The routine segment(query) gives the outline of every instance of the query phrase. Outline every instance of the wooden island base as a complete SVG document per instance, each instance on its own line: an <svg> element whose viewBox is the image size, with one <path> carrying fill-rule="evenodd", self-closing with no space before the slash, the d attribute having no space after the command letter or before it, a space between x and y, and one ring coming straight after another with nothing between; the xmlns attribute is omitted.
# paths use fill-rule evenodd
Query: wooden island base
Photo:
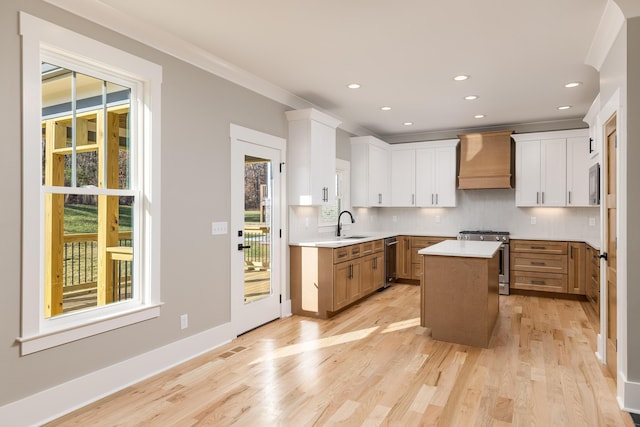
<svg viewBox="0 0 640 427"><path fill-rule="evenodd" d="M498 316L499 308L499 255L497 251L492 258L485 258L427 255L423 256L424 272L421 282L421 325L431 329L432 337L436 340L487 348Z"/></svg>

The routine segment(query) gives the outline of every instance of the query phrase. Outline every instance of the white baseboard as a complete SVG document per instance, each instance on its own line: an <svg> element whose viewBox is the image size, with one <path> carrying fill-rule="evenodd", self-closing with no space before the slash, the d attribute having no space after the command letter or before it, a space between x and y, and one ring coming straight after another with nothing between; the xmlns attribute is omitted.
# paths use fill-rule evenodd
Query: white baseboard
<svg viewBox="0 0 640 427"><path fill-rule="evenodd" d="M622 401L619 402L622 409L628 412L640 414L640 382L629 381L621 374L623 382L623 394Z"/></svg>
<svg viewBox="0 0 640 427"><path fill-rule="evenodd" d="M283 302L281 309L281 317L290 317L292 314L292 304L290 299L288 299Z"/></svg>
<svg viewBox="0 0 640 427"><path fill-rule="evenodd" d="M116 392L231 341L235 336L232 332L231 324L227 323L200 333L91 373L0 407L0 420L12 426L33 426L43 424Z"/></svg>

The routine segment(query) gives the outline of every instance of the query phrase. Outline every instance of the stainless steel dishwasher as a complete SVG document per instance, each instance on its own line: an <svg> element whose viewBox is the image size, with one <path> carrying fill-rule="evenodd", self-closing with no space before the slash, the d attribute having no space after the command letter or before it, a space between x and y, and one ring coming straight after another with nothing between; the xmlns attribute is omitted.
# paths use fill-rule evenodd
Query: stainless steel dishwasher
<svg viewBox="0 0 640 427"><path fill-rule="evenodd" d="M380 289L384 289L390 286L392 282L395 282L397 277L396 266L396 249L397 241L396 237L384 238L385 273L385 285Z"/></svg>

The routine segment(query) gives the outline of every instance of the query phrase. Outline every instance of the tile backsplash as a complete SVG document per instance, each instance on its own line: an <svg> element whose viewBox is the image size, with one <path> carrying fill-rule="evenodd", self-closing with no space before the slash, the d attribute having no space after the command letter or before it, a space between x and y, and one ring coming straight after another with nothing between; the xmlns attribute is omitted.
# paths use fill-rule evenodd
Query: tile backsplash
<svg viewBox="0 0 640 427"><path fill-rule="evenodd" d="M396 232L400 234L426 234L455 236L460 230L486 230L509 231L513 238L560 239L586 241L598 243L600 239L600 207L566 208L523 208L515 206L515 190L501 190L457 190L457 208L352 208L357 223L353 224L343 218L343 228L346 234L373 232ZM318 207L290 207L289 212L289 241L306 241L335 235L335 227L318 227Z"/></svg>

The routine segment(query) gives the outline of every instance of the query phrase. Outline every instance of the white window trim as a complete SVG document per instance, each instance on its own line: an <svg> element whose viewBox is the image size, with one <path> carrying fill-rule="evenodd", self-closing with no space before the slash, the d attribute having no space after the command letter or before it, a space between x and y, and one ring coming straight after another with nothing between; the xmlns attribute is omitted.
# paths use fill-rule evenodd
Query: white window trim
<svg viewBox="0 0 640 427"><path fill-rule="evenodd" d="M336 174L341 173L342 178L339 184L339 189L342 193L335 196L341 198L341 205L340 210L351 210L350 201L350 161L336 158ZM334 231L337 225L337 219L329 221L324 221L321 213L322 209L321 207L318 211L318 228L320 232L330 232ZM349 229L349 225L345 225L345 230Z"/></svg>
<svg viewBox="0 0 640 427"><path fill-rule="evenodd" d="M162 68L158 65L20 11L20 33L22 37L23 101L23 197L22 304L22 331L17 339L21 344L21 354L25 355L160 316L160 180L161 174L160 125ZM41 192L41 158L40 145L28 142L41 140L41 54L43 50L78 62L88 68L93 64L104 72L116 70L116 74L137 83L138 99L132 99L132 111L137 108L137 122L142 125L132 130L141 143L142 155L138 156L138 166L144 173L140 187L143 192L138 202L143 204L138 237L141 253L138 257L140 261L140 283L144 283L140 297L134 300L115 303L75 313L65 314L48 319L44 318L43 259L43 207Z"/></svg>

